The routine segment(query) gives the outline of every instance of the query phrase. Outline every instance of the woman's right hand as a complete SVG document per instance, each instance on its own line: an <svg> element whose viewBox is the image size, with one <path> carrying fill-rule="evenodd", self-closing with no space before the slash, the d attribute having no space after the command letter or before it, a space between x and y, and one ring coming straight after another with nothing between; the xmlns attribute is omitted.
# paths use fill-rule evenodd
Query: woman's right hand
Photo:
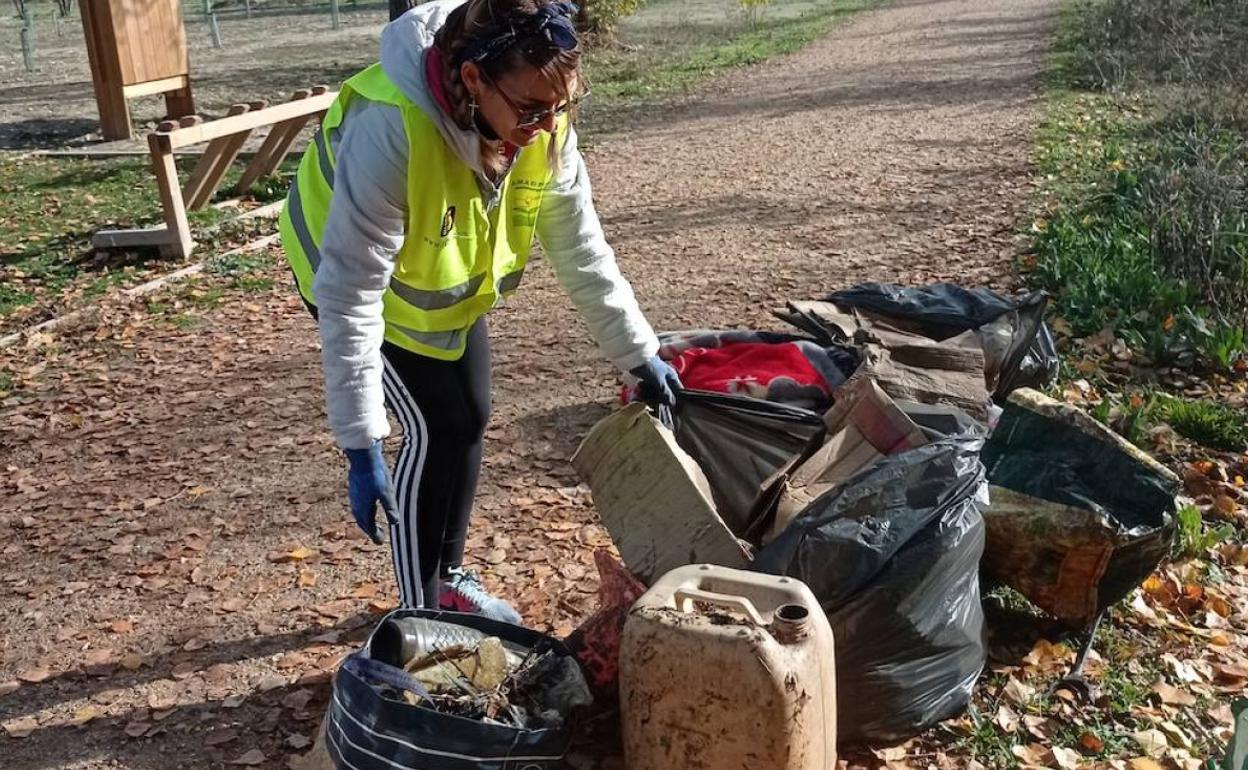
<svg viewBox="0 0 1248 770"><path fill-rule="evenodd" d="M348 498L353 515L359 527L377 544L382 544L382 538L377 528L375 518L378 501L391 525L397 525L395 493L389 470L382 452L382 441L378 438L366 449L346 449L345 453L349 461L348 482Z"/></svg>

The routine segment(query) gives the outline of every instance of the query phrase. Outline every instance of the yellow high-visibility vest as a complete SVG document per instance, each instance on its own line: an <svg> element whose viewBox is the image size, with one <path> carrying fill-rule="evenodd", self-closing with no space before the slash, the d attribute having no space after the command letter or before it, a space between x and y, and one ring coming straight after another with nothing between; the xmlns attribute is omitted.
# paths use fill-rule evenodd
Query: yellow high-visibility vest
<svg viewBox="0 0 1248 770"><path fill-rule="evenodd" d="M443 360L455 360L463 356L467 332L477 320L518 287L530 254L540 204L554 174L548 158L549 144L566 131L566 118L561 118L555 136L543 132L531 145L521 148L501 186L499 202L488 212L475 174L455 154L432 121L402 93L376 64L346 82L304 155L279 222L282 242L302 296L314 306L313 278L320 261L319 249L333 194L335 158L326 137L338 132L350 102L358 98L394 105L400 110L409 143L406 233L384 301L385 340L410 351Z"/></svg>

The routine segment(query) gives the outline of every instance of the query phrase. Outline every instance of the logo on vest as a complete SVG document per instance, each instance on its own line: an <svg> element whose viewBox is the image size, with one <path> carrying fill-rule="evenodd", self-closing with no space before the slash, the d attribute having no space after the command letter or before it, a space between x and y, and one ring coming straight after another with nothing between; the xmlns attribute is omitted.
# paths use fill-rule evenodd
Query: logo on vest
<svg viewBox="0 0 1248 770"><path fill-rule="evenodd" d="M456 210L454 206L449 206L443 216L440 231L440 236L447 237L454 227Z"/></svg>

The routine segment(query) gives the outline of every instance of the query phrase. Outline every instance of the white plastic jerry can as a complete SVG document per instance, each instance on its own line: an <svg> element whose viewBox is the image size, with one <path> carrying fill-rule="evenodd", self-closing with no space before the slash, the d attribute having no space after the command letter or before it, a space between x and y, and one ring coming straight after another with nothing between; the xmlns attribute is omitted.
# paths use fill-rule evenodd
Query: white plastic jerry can
<svg viewBox="0 0 1248 770"><path fill-rule="evenodd" d="M831 770L836 764L836 703L834 647L830 625L809 587L795 579L708 565L690 565L670 571L636 602L625 624L620 653L620 688L625 756L628 770Z"/></svg>

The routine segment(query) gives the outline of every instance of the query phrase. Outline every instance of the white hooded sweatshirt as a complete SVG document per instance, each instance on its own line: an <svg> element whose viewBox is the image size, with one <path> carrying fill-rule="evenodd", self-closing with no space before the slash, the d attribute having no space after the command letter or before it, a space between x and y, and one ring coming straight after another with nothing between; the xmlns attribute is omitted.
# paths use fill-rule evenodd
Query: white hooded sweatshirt
<svg viewBox="0 0 1248 770"><path fill-rule="evenodd" d="M382 387L383 297L404 239L409 145L398 108L358 99L351 104L333 148L336 164L334 193L320 249L322 259L312 287L318 310L329 424L341 448L362 448L389 434ZM635 367L658 352L658 340L638 306L631 287L620 272L593 205L586 169L572 130L562 152L559 176L543 198L536 233L560 284L581 313L600 348L623 372ZM435 101L425 78L425 54L450 12L464 0L439 0L416 7L384 28L381 39L381 67L408 99L428 116L458 157L476 173L487 206L497 205L498 191L482 171L479 134L459 128Z"/></svg>

